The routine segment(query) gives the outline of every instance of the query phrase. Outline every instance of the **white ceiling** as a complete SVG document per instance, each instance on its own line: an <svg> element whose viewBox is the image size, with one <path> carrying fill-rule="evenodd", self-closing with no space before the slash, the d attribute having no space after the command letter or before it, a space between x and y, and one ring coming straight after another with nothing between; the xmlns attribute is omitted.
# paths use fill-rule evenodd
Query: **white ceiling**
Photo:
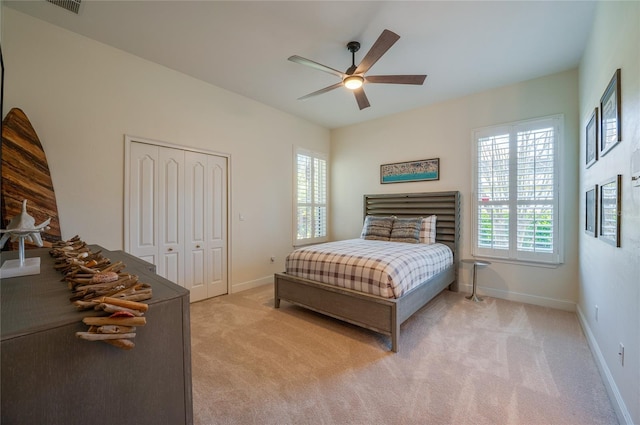
<svg viewBox="0 0 640 425"><path fill-rule="evenodd" d="M3 1L10 7L75 32L329 128L335 128L570 69L578 65L591 28L595 7L595 1L241 1L131 0L111 1L83 0L78 16L43 0L33 1ZM351 65L351 53L346 50L347 41L359 41L362 46L356 57L356 65L385 28L395 32L402 37L369 71L367 75L404 74L428 74L424 86L369 84L364 87L372 107L360 111L352 93L343 87L301 102L297 98L338 82L338 77L288 61L288 57L295 54L343 71Z"/></svg>

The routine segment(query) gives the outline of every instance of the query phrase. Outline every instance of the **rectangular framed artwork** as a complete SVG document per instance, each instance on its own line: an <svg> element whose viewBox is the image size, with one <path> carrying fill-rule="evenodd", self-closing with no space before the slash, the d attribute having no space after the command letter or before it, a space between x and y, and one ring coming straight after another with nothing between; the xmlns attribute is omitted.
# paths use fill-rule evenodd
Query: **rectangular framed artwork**
<svg viewBox="0 0 640 425"><path fill-rule="evenodd" d="M587 191L585 195L585 233L593 237L597 237L597 218L598 204L597 200L598 192L598 185L595 185L595 187Z"/></svg>
<svg viewBox="0 0 640 425"><path fill-rule="evenodd" d="M385 164L380 165L380 180L381 184L392 183L409 182L422 181L439 180L439 158L395 163Z"/></svg>
<svg viewBox="0 0 640 425"><path fill-rule="evenodd" d="M621 70L617 69L612 78L600 101L600 156L603 156L622 140L621 129L621 83L620 78Z"/></svg>
<svg viewBox="0 0 640 425"><path fill-rule="evenodd" d="M586 135L585 139L586 145L586 168L588 168L596 162L598 158L597 152L598 150L598 108L596 107L593 112L586 127Z"/></svg>
<svg viewBox="0 0 640 425"><path fill-rule="evenodd" d="M602 183L599 188L599 196L598 200L600 221L598 234L600 239L616 247L620 247L620 224L621 202L621 174Z"/></svg>

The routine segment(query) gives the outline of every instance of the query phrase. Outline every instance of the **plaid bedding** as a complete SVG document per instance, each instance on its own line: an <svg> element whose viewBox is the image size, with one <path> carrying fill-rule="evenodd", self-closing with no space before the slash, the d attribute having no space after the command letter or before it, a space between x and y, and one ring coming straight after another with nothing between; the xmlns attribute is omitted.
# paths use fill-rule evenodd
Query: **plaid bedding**
<svg viewBox="0 0 640 425"><path fill-rule="evenodd" d="M427 244L418 244L359 239L352 239L315 245L294 250L287 256L285 264L287 274L387 298L397 298L436 274L444 270L453 263L453 254L449 247L441 243Z"/></svg>

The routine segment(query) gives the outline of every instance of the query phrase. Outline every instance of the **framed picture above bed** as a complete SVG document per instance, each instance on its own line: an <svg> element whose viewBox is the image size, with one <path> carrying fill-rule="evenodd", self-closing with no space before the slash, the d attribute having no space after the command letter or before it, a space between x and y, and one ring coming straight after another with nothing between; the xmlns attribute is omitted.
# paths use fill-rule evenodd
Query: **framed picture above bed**
<svg viewBox="0 0 640 425"><path fill-rule="evenodd" d="M380 180L381 184L391 183L410 182L420 181L439 180L439 158L428 159L395 163L383 164L380 167Z"/></svg>

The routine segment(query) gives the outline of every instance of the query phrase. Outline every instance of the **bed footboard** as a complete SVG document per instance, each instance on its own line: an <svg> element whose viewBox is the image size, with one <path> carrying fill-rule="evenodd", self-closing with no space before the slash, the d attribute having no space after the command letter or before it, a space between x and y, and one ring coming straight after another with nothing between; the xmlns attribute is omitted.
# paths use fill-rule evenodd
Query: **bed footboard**
<svg viewBox="0 0 640 425"><path fill-rule="evenodd" d="M325 315L357 325L391 337L391 348L393 352L397 352L399 348L400 325L437 295L455 280L455 270L453 266L433 277L429 282L415 288L399 299L387 299L292 276L285 273L275 273L274 278L274 307L279 308L282 299Z"/></svg>
<svg viewBox="0 0 640 425"><path fill-rule="evenodd" d="M356 325L390 336L395 328L394 318L397 304L396 300L388 300L380 297L376 297L350 290L336 287L309 280L288 275L284 273L276 273L274 280L274 289L275 307L278 308L281 299Z"/></svg>

